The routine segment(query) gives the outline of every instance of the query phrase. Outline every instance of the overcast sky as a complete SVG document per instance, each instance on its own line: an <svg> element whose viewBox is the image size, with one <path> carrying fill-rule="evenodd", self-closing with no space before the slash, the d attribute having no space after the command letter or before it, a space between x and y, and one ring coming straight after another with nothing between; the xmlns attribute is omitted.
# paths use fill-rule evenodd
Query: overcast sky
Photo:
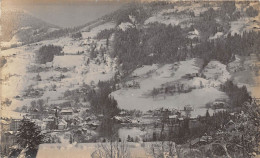
<svg viewBox="0 0 260 158"><path fill-rule="evenodd" d="M93 20L94 20L104 15L112 12L118 9L118 8L124 3L115 1L107 3L109 2L103 3L105 2L101 2L67 3L43 3L45 4L37 3L26 3L22 4L18 3L8 3L3 7L7 8L11 8L22 9L38 18L55 25L62 27L71 27L81 25Z"/></svg>

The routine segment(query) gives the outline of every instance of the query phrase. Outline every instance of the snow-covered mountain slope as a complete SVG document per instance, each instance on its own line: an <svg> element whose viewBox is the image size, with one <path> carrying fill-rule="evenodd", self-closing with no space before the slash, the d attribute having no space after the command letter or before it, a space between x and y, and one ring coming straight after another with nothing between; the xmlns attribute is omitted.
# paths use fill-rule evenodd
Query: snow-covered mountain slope
<svg viewBox="0 0 260 158"><path fill-rule="evenodd" d="M204 35L208 40L212 40L224 37L229 33L233 34L237 31L241 31L236 24L242 19L251 20L254 18L242 17L230 22L230 29L221 19L215 19L219 25L223 24L224 29L206 37L205 34L201 28L196 28L190 29L191 25L195 25L202 17L199 15L209 10L209 7L197 3L190 8L189 6L177 5L171 8L165 7L153 11L144 18L143 23L137 21L138 18L128 15L126 17L131 20L125 21L120 19L120 23L112 18L97 20L93 23L77 30L83 37L73 38L71 34L59 38L37 42L1 51L1 58L5 59L6 61L1 68L1 100L8 99L12 100L11 106L4 106L1 113L9 115L8 111L12 111L24 105L30 106L31 101L38 99L46 100L47 104L54 104L67 101L64 97L65 91L78 89L86 84L95 87L99 81L107 81L113 78L117 72L124 75L122 68L123 63L119 63L118 55L112 57L114 42L114 32L107 38L96 39L96 37L101 31L108 30L118 30L125 33L129 29L136 29L137 31L150 26L149 23L159 23L175 25L180 25L182 30L187 38L196 41L190 46L194 46L199 43L194 38L200 39ZM226 94L218 89L220 85L232 77L239 81L239 77L233 77L232 66L228 67L220 62L215 60L211 60L203 67L201 59L195 58L190 56L184 61L168 63L162 62L155 62L149 65L141 64L135 67L132 73L128 76L124 76L123 80L118 83L118 89L110 94L117 100L119 108L131 110L134 109L145 111L162 107L167 108L174 108L182 110L185 105L191 105L195 109L192 116L204 115L206 110L206 104L219 99L227 99ZM16 17L18 13L6 13L11 15L12 19L3 18L2 23L5 37L9 31L11 36L7 38L9 41L1 44L18 44L31 37L30 35L44 34L54 31L59 28L36 19L23 13L19 16L22 22L18 24L10 24L12 30L8 30L8 26ZM36 54L41 47L48 45L61 46L63 55L54 55L53 61L42 64L36 63ZM153 96L153 89L157 89L159 93ZM212 4L213 10L217 11L220 9ZM170 92L164 93L167 86ZM32 91L33 94L28 95L27 91ZM150 41L152 42L157 41L156 37ZM137 44L142 45L143 39ZM192 10L195 15L190 15ZM240 25L245 25L242 21ZM180 50L179 46L176 51ZM231 64L236 64L237 61Z"/></svg>
<svg viewBox="0 0 260 158"><path fill-rule="evenodd" d="M76 39L69 37L64 37L52 40L47 40L1 51L1 58L6 59L6 62L1 69L1 95L2 101L7 98L13 101L10 106L2 107L2 114L5 115L10 116L8 111L12 111L24 105L30 105L31 100L40 99L48 100L49 103L59 102L63 102L63 96L65 91L79 88L84 84L96 84L100 81L105 81L112 78L117 70L117 65L116 58L112 58L109 56L110 46L105 48L104 40L97 40L93 37L102 30L107 28L106 25L102 26L98 26L85 33L81 39ZM45 64L40 64L36 62L36 54L40 47L51 44L63 47L64 55L62 56L54 56L53 61ZM90 49L92 45L95 45L97 52L103 49L103 54L97 54L95 58L91 58ZM41 95L33 96L27 96L26 93L27 89L39 91ZM41 77L40 82L37 78L37 75ZM21 116L15 114L11 116Z"/></svg>
<svg viewBox="0 0 260 158"><path fill-rule="evenodd" d="M5 9L2 11L1 20L1 28L2 33L1 40L2 38L1 45L2 47L6 47L8 48L12 45L19 45L25 42L29 42L32 39L54 31L60 29L59 27L52 24L50 24L39 19L21 10L9 10Z"/></svg>

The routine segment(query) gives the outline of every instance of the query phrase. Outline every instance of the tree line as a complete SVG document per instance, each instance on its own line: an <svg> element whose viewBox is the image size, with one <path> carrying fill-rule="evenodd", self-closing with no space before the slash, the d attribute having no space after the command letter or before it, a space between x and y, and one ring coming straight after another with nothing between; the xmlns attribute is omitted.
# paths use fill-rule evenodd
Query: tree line
<svg viewBox="0 0 260 158"><path fill-rule="evenodd" d="M130 28L124 31L118 29L115 33L115 36L112 55L118 57L119 64L122 64L122 69L127 73L131 72L135 68L144 64L161 63L172 62L186 59L185 49L186 49L185 45L187 41L184 33L180 26L174 26L156 23L154 23L149 25L149 27L143 29L139 29L135 27L134 28Z"/></svg>
<svg viewBox="0 0 260 158"><path fill-rule="evenodd" d="M210 61L211 60L217 60L225 64L227 64L235 59L235 55L237 54L238 55L247 56L253 53L259 54L259 51L260 47L258 43L260 42L260 32L251 31L249 32L245 32L244 31L242 35L236 34L232 35L229 33L226 37L218 39L207 41L202 42L191 48L191 54L195 57L199 57L203 59L207 62L206 63Z"/></svg>

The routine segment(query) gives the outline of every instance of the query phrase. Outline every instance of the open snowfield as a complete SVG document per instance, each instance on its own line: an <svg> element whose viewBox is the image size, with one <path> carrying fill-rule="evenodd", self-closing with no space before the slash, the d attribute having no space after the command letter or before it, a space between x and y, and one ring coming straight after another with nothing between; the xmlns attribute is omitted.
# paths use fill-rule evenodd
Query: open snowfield
<svg viewBox="0 0 260 158"><path fill-rule="evenodd" d="M211 102L213 102L217 99L222 98L226 98L225 93L221 92L217 89L217 84L213 83L220 83L225 80L225 75L223 78L222 70L219 63L212 61L206 69L208 78L204 79L199 77L196 77L191 80L181 79L187 74L198 73L200 68L197 66L196 61L198 59L190 59L192 60L183 61L178 64L170 64L164 65L160 67L157 65L145 66L134 71L133 76L138 74L139 78L134 81L140 82L140 89L125 88L114 92L112 94L118 102L120 108L131 110L136 109L143 111L147 111L151 109L164 108L176 109L183 110L184 105L189 105L193 106L195 110L192 112L192 116L205 115L206 111L205 104ZM195 89L190 92L171 95L167 95L164 100L164 96L159 95L155 98L149 95L153 88L160 88L163 84L175 82L178 83L184 83L189 86L198 87L200 84L200 80L205 88ZM216 73L220 75L216 79L216 80L212 78L212 73ZM227 72L223 73L228 76Z"/></svg>
<svg viewBox="0 0 260 158"><path fill-rule="evenodd" d="M260 25L260 20L259 22L260 15L257 15L259 16L252 18L250 18L246 17L248 18L242 17L240 18L236 21L231 21L231 27L230 29L231 35L234 35L235 33L240 34L245 31L249 31L254 30L254 31L259 31ZM258 30L257 29L258 27Z"/></svg>
<svg viewBox="0 0 260 158"><path fill-rule="evenodd" d="M64 67L66 68L70 68L83 66L84 63L83 56L79 55L68 55L64 56L55 56L53 60L53 66L57 68L57 67L64 68Z"/></svg>

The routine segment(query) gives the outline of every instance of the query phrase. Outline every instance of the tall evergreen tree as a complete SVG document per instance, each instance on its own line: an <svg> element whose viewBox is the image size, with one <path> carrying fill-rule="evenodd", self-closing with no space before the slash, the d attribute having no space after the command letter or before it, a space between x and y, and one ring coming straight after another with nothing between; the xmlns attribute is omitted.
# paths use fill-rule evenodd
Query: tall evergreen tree
<svg viewBox="0 0 260 158"><path fill-rule="evenodd" d="M27 150L26 154L28 158L29 157L36 157L37 152L39 144L41 144L43 141L44 136L42 135L40 130L38 128L34 122L30 122L29 120L23 119L21 122L21 124L18 131L19 131L17 135L17 142L22 148L26 148Z"/></svg>

